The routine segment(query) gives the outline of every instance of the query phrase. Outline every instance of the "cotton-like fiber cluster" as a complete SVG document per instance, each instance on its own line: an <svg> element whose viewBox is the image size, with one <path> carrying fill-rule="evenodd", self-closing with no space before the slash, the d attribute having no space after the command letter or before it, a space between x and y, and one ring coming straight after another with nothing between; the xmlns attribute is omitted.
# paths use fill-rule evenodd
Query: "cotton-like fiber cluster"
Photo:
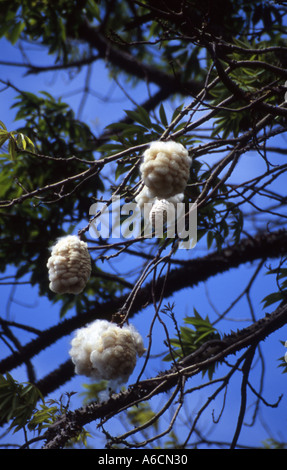
<svg viewBox="0 0 287 470"><path fill-rule="evenodd" d="M140 209L144 209L144 205L148 203L153 203L155 200L155 196L153 196L150 190L145 186L143 186L143 188L140 192L135 198L135 200Z"/></svg>
<svg viewBox="0 0 287 470"><path fill-rule="evenodd" d="M161 223L163 226L167 221L168 219L173 217L174 219L174 206L166 200L162 199L157 201L156 202L153 206L150 212L149 217L151 223L153 227L156 226L157 223Z"/></svg>
<svg viewBox="0 0 287 470"><path fill-rule="evenodd" d="M91 271L91 260L86 243L80 240L77 236L71 235L59 239L52 249L50 258L48 260L47 265L49 272L49 287L53 292L61 294L67 293L78 294L83 291L90 277Z"/></svg>
<svg viewBox="0 0 287 470"><path fill-rule="evenodd" d="M153 205L149 214L149 220L153 227L158 223L158 228L161 224L163 225L167 223L174 223L177 215L177 204L183 200L184 194L179 194L168 199L156 199Z"/></svg>
<svg viewBox="0 0 287 470"><path fill-rule="evenodd" d="M121 327L106 320L102 320L98 319L86 327L79 329L72 341L69 353L74 364L76 374L87 376L100 381L103 380L112 381L113 383L122 384L126 382L133 371L136 364L137 356L141 357L145 353L142 337L132 325Z"/></svg>
<svg viewBox="0 0 287 470"><path fill-rule="evenodd" d="M152 143L148 149L143 153L143 162L140 167L140 170L145 186L149 189L151 196L166 199L183 192L185 190L189 177L190 171L191 159L188 155L188 152L182 144L173 141L165 142L158 141Z"/></svg>

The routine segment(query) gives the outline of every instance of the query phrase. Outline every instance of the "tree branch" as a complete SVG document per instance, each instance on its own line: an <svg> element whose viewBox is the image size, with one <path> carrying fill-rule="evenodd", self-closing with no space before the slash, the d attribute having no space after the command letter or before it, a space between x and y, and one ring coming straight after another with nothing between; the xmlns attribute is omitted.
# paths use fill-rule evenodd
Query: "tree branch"
<svg viewBox="0 0 287 470"><path fill-rule="evenodd" d="M91 47L96 49L100 57L105 60L124 71L128 74L146 81L149 83L154 83L162 88L167 87L174 90L174 92L187 93L195 95L200 92L203 86L203 83L192 80L188 82L182 83L177 78L158 69L148 64L143 63L131 54L126 52L119 48L117 48L109 41L94 27L89 23L87 19L83 19L83 25L78 28L78 37L88 43Z"/></svg>
<svg viewBox="0 0 287 470"><path fill-rule="evenodd" d="M49 449L62 448L69 439L78 435L83 426L94 421L102 418L109 419L138 402L143 401L161 393L166 392L178 384L182 377L192 377L216 362L247 347L252 347L252 352L256 344L257 344L273 332L285 325L287 321L287 304L278 307L272 314L266 316L248 327L230 335L226 336L211 350L209 341L199 349L203 350L199 356L197 351L178 363L176 367L173 367L164 373L161 373L156 377L138 382L132 385L125 391L111 396L107 401L100 403L95 402L64 415L55 423L49 427L44 436L46 438L45 449ZM247 371L253 356L248 354L245 364ZM248 376L247 372L244 376L244 387ZM244 409L244 402L241 408ZM178 367L184 365L182 369Z"/></svg>
<svg viewBox="0 0 287 470"><path fill-rule="evenodd" d="M216 252L206 256L185 262L182 267L171 270L168 277L163 276L158 279L154 295L156 301L162 293L163 286L165 287L164 294L166 298L170 296L175 292L187 287L192 287L218 274L223 273L242 264L260 259L275 258L286 252L287 238L287 231L281 230L277 232L261 234L254 238L243 239L239 244L231 246L218 253ZM127 298L128 294L118 298L96 305L94 309L66 320L40 333L35 339L23 346L20 350L5 358L0 363L0 373L4 373L22 364L56 341L97 318L104 318L110 320L113 314L120 310ZM38 385L44 395L56 389L62 384L71 378L74 372L71 363L68 361L39 381ZM147 306L153 303L151 282L144 287L140 289L131 306L130 313L131 317Z"/></svg>
<svg viewBox="0 0 287 470"><path fill-rule="evenodd" d="M230 449L235 449L240 433L242 427L245 414L247 401L247 391L248 379L252 364L257 344L251 346L246 355L245 361L242 368L243 375L241 387L241 403L239 415L237 424L236 428L231 444Z"/></svg>

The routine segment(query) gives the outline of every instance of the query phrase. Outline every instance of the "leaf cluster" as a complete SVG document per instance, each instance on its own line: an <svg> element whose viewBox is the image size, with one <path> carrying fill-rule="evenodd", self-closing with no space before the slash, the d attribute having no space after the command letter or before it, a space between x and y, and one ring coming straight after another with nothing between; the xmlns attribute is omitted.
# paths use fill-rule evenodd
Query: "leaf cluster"
<svg viewBox="0 0 287 470"><path fill-rule="evenodd" d="M38 96L32 93L22 92L17 98L16 103L12 106L18 108L16 120L25 120L25 124L16 131L8 132L4 124L1 124L0 134L3 146L8 138L10 156L2 155L3 166L0 175L0 195L5 208L5 199L9 205L11 201L45 186L47 190L41 196L27 199L20 204L15 204L9 207L9 218L4 208L0 215L0 222L3 228L2 233L2 250L0 256L0 271L4 272L8 263L17 267L16 280L28 274L31 285L40 285L40 294L47 293L51 297L48 287L46 272L46 262L49 256L49 248L56 238L72 230L75 222L83 218L88 218L88 212L92 199L99 189L103 190L104 186L100 178L96 176L74 192L74 188L68 181L69 176L80 174L86 167L86 163L94 159L91 144L93 136L88 126L75 118L74 113L67 104L44 92ZM49 185L62 180L63 184L58 191L53 190L49 191ZM63 229L63 213L66 214L66 227ZM8 249L13 239L13 250ZM61 210L57 203L61 199ZM28 146L32 147L32 151L28 151ZM64 197L65 191L69 197ZM67 160L72 157L68 165Z"/></svg>
<svg viewBox="0 0 287 470"><path fill-rule="evenodd" d="M58 419L64 414L68 412L70 405L70 400L74 392L70 393L66 393L62 395L59 400L51 399L46 400L41 402L39 408L35 409L33 414L30 419L28 424L28 428L33 431L37 431L39 435L40 432Z"/></svg>
<svg viewBox="0 0 287 470"><path fill-rule="evenodd" d="M279 302L283 302L285 303L287 299L287 268L279 267L277 268L268 270L266 275L275 275L276 277L276 281L278 288L279 289L275 292L271 293L264 297L262 301L264 309L273 304Z"/></svg>
<svg viewBox="0 0 287 470"><path fill-rule="evenodd" d="M34 144L29 137L20 132L15 131L9 132L8 131L4 123L0 120L0 149L8 140L8 154L0 154L0 158L5 158L7 157L14 161L16 157L17 151L29 149L34 150Z"/></svg>
<svg viewBox="0 0 287 470"><path fill-rule="evenodd" d="M46 0L40 2L33 0L17 0L12 3L4 0L1 5L3 14L0 21L0 36L3 36L13 44L22 39L47 46L49 54L55 55L56 61L65 63L74 56L75 42L72 43L69 37L69 32L73 28L75 34L81 23L83 10L89 19L93 19L99 17L99 7L96 1L92 0L83 0L79 1L71 0L62 0L52 3Z"/></svg>
<svg viewBox="0 0 287 470"><path fill-rule="evenodd" d="M4 375L0 375L0 409L1 421L8 423L11 419L10 427L15 433L25 426L35 411L35 408L38 401L43 398L39 390L35 385L28 383L20 383L14 379L9 373L6 373L6 378Z"/></svg>
<svg viewBox="0 0 287 470"><path fill-rule="evenodd" d="M168 361L179 360L195 352L201 345L210 340L216 339L220 339L220 335L219 333L210 322L208 315L204 318L203 318L194 307L194 315L185 317L184 322L186 326L182 326L178 329L176 338L170 338L170 344L172 351L165 356L163 360ZM210 381L215 370L216 365L213 365L208 368L208 374Z"/></svg>
<svg viewBox="0 0 287 470"><path fill-rule="evenodd" d="M220 61L222 66L227 72L228 77L239 91L228 108L218 109L213 126L212 136L216 136L220 135L223 140L231 136L237 137L241 132L253 127L255 122L261 119L264 115L264 111L260 110L256 104L265 103L273 105L278 105L283 97L283 93L271 92L273 86L284 85L285 79L276 72L271 70L268 66L281 67L283 71L285 66L281 62L279 52L274 54L259 52L273 45L273 40L266 40L260 42L234 38L234 44L239 48L227 55ZM210 104L215 107L219 105L222 101L230 96L231 91L221 79L218 83L210 92L211 97ZM281 43L280 36L278 33L277 44ZM215 78L217 72L213 71L211 75ZM258 52L248 53L248 50L255 51L257 48ZM244 98L240 96L242 92ZM266 68L263 64L267 64Z"/></svg>
<svg viewBox="0 0 287 470"><path fill-rule="evenodd" d="M149 402L142 402L135 406L131 407L127 412L127 417L131 424L135 427L141 426L151 420L155 417L155 412L153 411ZM156 432L158 429L158 421L154 419L153 426Z"/></svg>
<svg viewBox="0 0 287 470"><path fill-rule="evenodd" d="M56 99L49 93L45 91L40 92L39 95L25 91L16 97L16 102L10 107L18 109L14 120L24 120L25 124L21 129L28 135L30 135L37 149L44 155L67 156L75 155L81 157L85 154L85 160L93 160L91 143L95 139L89 127L83 122L75 118L74 112L67 103L63 102L61 98Z"/></svg>
<svg viewBox="0 0 287 470"><path fill-rule="evenodd" d="M242 212L236 205L225 200L216 200L216 199L202 209L199 219L198 239L200 239L206 235L206 239L208 250L214 244L217 250L221 251L224 246L229 243L238 243L243 229L244 220Z"/></svg>
<svg viewBox="0 0 287 470"><path fill-rule="evenodd" d="M59 400L50 399L45 401L39 389L34 384L28 383L20 383L13 378L8 372L5 376L0 374L0 411L2 423L9 423L9 429L15 433L23 429L27 429L40 435L43 429L47 428L69 410L70 403L70 399L73 393L68 393L61 396ZM84 428L81 433L74 439L68 443L68 445L83 444L85 447L87 444L87 439L90 435Z"/></svg>
<svg viewBox="0 0 287 470"><path fill-rule="evenodd" d="M113 153L120 152L129 148L139 146L144 144L148 144L153 141L159 140L169 126L178 116L182 109L183 105L178 106L173 112L170 117L168 117L163 103L161 103L155 113L151 114L143 107L138 105L134 110L125 110L127 119L119 123L112 123L105 128L109 135L109 142L100 146L97 150L103 153L103 156ZM118 178L122 175L127 173L139 160L137 156L131 163L131 154L126 159L124 158L119 161L115 172L115 178L118 183ZM183 145L190 146L196 141L192 136L183 136L180 141ZM181 119L179 123L172 129L176 132L180 130L187 124L187 120ZM138 171L133 174L129 180L130 184L134 183L138 175Z"/></svg>

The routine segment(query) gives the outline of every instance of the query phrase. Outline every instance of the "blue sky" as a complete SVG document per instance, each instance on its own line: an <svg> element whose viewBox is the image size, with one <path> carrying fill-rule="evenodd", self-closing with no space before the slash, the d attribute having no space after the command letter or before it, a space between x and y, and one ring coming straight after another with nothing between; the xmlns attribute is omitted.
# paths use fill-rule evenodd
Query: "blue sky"
<svg viewBox="0 0 287 470"><path fill-rule="evenodd" d="M206 284L201 284L195 289L184 289L173 296L179 322L187 315L192 315L191 304L204 316L215 317L214 306L220 313L228 307L232 299L236 297L248 283L256 267L250 264L213 278ZM108 124L122 118L124 114L123 110L131 108L130 102L120 88L110 82L104 63L97 63L92 78L93 91L85 104L81 117L97 134ZM44 297L39 297L37 288L29 288L25 285L19 286L13 292L9 286L0 285L2 311L6 312L9 319L32 325L42 330L58 322L58 305L52 306ZM85 76L85 72L76 75L73 80L69 79L67 72L62 71L24 77L24 69L0 65L0 76L2 80L8 80L20 89L36 93L45 90L56 96L62 96L64 101L68 102L77 114L80 103ZM283 328L266 341L262 346L265 354L266 366L266 380L268 396L263 394L267 401L276 402L278 397L286 389L286 377L278 367L278 358L283 356L285 351L280 342L287 340L287 330ZM268 426L274 433L274 437L287 440L286 429L286 400L284 396L278 409L263 407L262 421L252 428L245 427L239 442L243 444L258 444L269 435ZM212 424L211 414L212 406L206 414L204 422L205 429L215 427L215 437L219 440L228 440L234 431L239 409L238 401L241 376L239 375L231 384L223 419L217 427ZM33 361L39 379L50 371L60 362L64 362L68 357L68 351L71 337L65 337L55 345L40 354ZM261 273L251 292L257 318L262 317L261 301L264 296L276 290L275 279ZM11 89L0 92L1 107L0 120L4 122L9 130L13 130L19 126L19 122L14 122L15 110L10 109L16 94ZM246 326L250 318L247 302L245 297L237 304L228 321L224 321L224 332ZM262 171L264 164L263 160L251 152L244 160L233 179L238 182L246 173L248 179ZM149 323L153 316L153 310L149 308L134 317L133 322L146 340L149 329ZM1 43L1 60L21 62L21 53L2 38ZM84 378L76 377L51 395L57 399L64 391L82 392L82 383L89 382ZM46 65L49 60L44 49L28 48L26 52L34 65ZM148 96L146 88L141 86L137 89L129 90L136 102L141 102ZM187 404L192 417L195 403L203 404L205 395L211 393L207 390L195 395L194 402ZM155 352L162 352L164 335L159 325L155 343ZM21 367L11 373L18 380L26 380L25 368ZM199 245L193 252L182 252L181 256L185 259L191 256L198 256L203 252ZM273 145L286 145L286 138L274 139ZM159 361L150 372L156 374L164 365ZM77 394L72 400L72 407L80 406L81 401ZM142 364L138 364L130 384L140 370ZM219 414L221 403L219 399L215 414ZM24 333L22 337L23 344L29 339ZM282 162L283 156L275 157L275 161ZM166 322L172 333L172 322ZM198 383L203 379L199 376L195 379ZM154 406L161 406L156 398ZM167 106L167 112L172 112L172 107ZM254 402L255 397L251 396L250 403ZM122 261L116 260L117 268ZM12 267L7 273L13 272ZM11 293L14 299L11 303ZM3 351L4 356L8 353Z"/></svg>

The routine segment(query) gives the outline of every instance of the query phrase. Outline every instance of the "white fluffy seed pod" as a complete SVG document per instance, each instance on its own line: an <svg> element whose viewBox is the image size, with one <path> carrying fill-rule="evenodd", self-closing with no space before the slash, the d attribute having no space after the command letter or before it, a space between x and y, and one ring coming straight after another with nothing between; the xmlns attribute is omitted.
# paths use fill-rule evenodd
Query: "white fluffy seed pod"
<svg viewBox="0 0 287 470"><path fill-rule="evenodd" d="M126 382L133 371L136 364L137 356L141 357L145 353L142 337L132 325L121 327L106 320L99 320L99 319L86 327L79 329L72 341L69 353L74 364L76 374L84 375L97 380L106 380L122 384Z"/></svg>
<svg viewBox="0 0 287 470"><path fill-rule="evenodd" d="M178 212L177 203L183 202L184 194L182 193L174 196L168 199L158 199L157 197L154 203L149 214L149 220L153 228L155 228L156 232L158 231L162 232L163 227L165 224L169 225L173 224L174 228L176 224L176 219Z"/></svg>
<svg viewBox="0 0 287 470"><path fill-rule="evenodd" d="M152 195L148 187L144 185L142 190L140 192L135 198L135 200L141 210L142 209L144 208L144 204L149 203L153 203L155 199L155 196Z"/></svg>
<svg viewBox="0 0 287 470"><path fill-rule="evenodd" d="M149 220L153 227L157 226L164 225L168 222L174 222L175 218L175 205L171 202L165 199L158 199L153 205L149 215Z"/></svg>
<svg viewBox="0 0 287 470"><path fill-rule="evenodd" d="M86 243L80 240L77 236L71 235L60 238L52 249L50 258L48 260L47 265L49 272L49 287L53 292L61 294L67 293L78 294L83 291L90 276L91 272L91 260Z"/></svg>
<svg viewBox="0 0 287 470"><path fill-rule="evenodd" d="M145 184L149 189L152 196L166 199L175 195L181 193L185 190L189 177L191 161L187 151L182 144L173 141L165 142L158 141L152 143L148 149L143 153L143 162L140 167L142 178Z"/></svg>

